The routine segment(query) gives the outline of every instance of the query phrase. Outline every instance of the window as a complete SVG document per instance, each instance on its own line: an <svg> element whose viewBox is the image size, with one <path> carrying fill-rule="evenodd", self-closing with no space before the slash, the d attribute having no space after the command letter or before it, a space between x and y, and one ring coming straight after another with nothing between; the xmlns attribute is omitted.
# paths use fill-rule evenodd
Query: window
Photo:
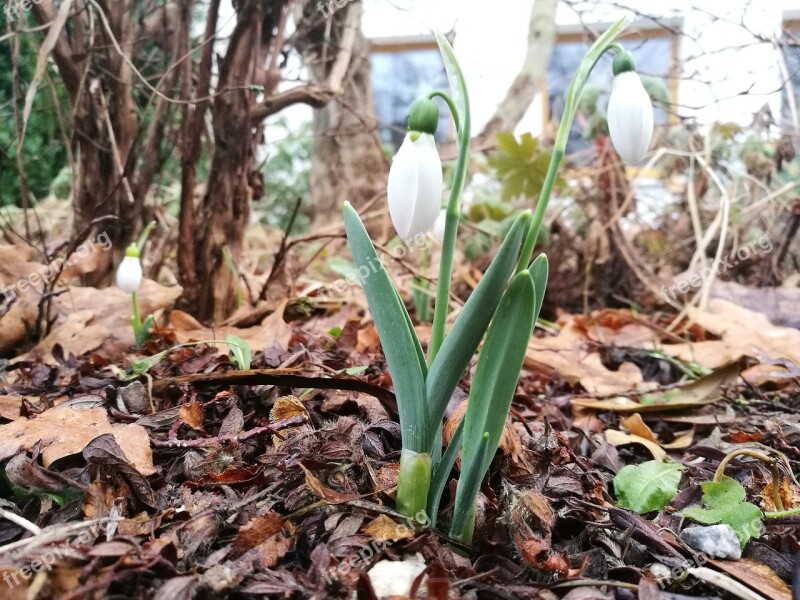
<svg viewBox="0 0 800 600"><path fill-rule="evenodd" d="M634 54L638 71L644 79L651 77L661 79L668 87L669 95L674 103L676 96L676 76L678 44L677 36L671 32L676 29L670 25L670 29L660 28L643 28L633 29L620 40L621 45ZM548 69L547 89L544 95L544 117L547 122L558 123L563 113L565 93L583 56L592 42L583 31L559 32ZM605 53L589 77L583 99L590 98L589 90L593 88L598 94L598 109L605 112L613 78L612 69L613 53ZM585 115L579 111L570 134L567 149L567 155L591 148L591 141L584 139L584 133L590 125ZM670 116L664 107L655 106L655 125L670 123Z"/></svg>
<svg viewBox="0 0 800 600"><path fill-rule="evenodd" d="M781 100L781 117L783 130L793 131L798 121L798 106L800 106L800 19L784 17L781 44L785 62L783 66L785 72L781 74L785 84L782 89Z"/></svg>
<svg viewBox="0 0 800 600"><path fill-rule="evenodd" d="M446 72L436 43L429 39L391 42L373 42L370 54L372 87L376 112L379 122L379 133L381 141L395 149L399 148L405 135L409 108L416 99L434 90L448 90L448 84ZM438 142L447 141L453 138L453 128L449 111L442 100L436 99L440 106L440 119L435 138Z"/></svg>

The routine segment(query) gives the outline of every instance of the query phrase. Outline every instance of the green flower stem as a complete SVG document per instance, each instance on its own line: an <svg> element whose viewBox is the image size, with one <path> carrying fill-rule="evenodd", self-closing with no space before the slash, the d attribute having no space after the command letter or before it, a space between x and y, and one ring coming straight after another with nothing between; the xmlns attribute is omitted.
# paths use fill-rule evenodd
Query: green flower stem
<svg viewBox="0 0 800 600"><path fill-rule="evenodd" d="M548 169L531 223L521 253L517 268L518 273L528 268L543 220L566 148L568 138L584 88L590 74L602 55L610 49L621 51L622 47L614 41L629 23L629 18L625 17L614 24L602 35L595 42L583 58L566 93L564 113L560 123Z"/></svg>
<svg viewBox="0 0 800 600"><path fill-rule="evenodd" d="M428 493L431 481L432 465L432 458L430 454L424 453L419 453L403 448L401 456L398 478L396 506L399 513L409 516L413 516L426 511Z"/></svg>
<svg viewBox="0 0 800 600"><path fill-rule="evenodd" d="M552 154L551 159L536 208L531 220L531 224L524 241L516 271L518 273L526 269L531 261L533 250L539 234L544 217L545 212L556 180L557 180L560 164L565 151L555 146ZM567 132L571 126L572 119L569 119L569 126ZM561 124L563 125L567 119L563 119Z"/></svg>
<svg viewBox="0 0 800 600"><path fill-rule="evenodd" d="M458 111L452 98L443 92L438 91L430 93L429 97L439 97L444 99L455 120L458 137L458 148L459 152L446 211L445 227L434 311L434 316L428 353L428 364L431 365L444 340L446 319L448 313L453 259L460 213L460 198L465 182L469 155L470 131L471 126L468 99L464 98L468 109L464 113L462 122L459 122Z"/></svg>
<svg viewBox="0 0 800 600"><path fill-rule="evenodd" d="M141 340L142 334L141 332L143 324L142 324L138 302L137 294L134 290L131 294L133 314L131 322L134 332L135 341L137 346L141 345L142 341Z"/></svg>
<svg viewBox="0 0 800 600"><path fill-rule="evenodd" d="M795 508L778 511L768 512L763 513L764 517L770 519L786 518L788 517L800 515L800 506Z"/></svg>
<svg viewBox="0 0 800 600"><path fill-rule="evenodd" d="M145 228L142 232L137 240L136 245L140 253L143 252L144 247L148 237L156 225L156 221L151 221Z"/></svg>

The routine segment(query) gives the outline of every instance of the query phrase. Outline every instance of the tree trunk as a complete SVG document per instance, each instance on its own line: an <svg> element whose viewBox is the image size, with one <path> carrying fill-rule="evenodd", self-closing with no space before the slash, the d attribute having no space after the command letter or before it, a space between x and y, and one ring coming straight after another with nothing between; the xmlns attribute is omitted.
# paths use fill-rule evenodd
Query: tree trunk
<svg viewBox="0 0 800 600"><path fill-rule="evenodd" d="M530 17L527 53L522 67L503 99L479 136L483 140L488 140L501 131L511 131L517 126L524 116L536 95L546 81L547 71L555 40L556 27L555 19L557 0L535 0Z"/></svg>
<svg viewBox="0 0 800 600"><path fill-rule="evenodd" d="M199 222L195 229L195 270L199 287L197 313L199 318L221 321L235 310L235 286L239 285L224 259L225 251L229 252L235 263L239 257L245 230L249 217L253 192L250 182L254 165L254 151L255 139L249 111L256 95L246 87L252 82L251 72L261 67L263 59L255 49L260 48L261 16L261 0L244 0L237 6L237 23L221 66L218 93L213 103L213 123L214 145L206 194L199 212Z"/></svg>
<svg viewBox="0 0 800 600"><path fill-rule="evenodd" d="M378 121L375 113L371 85L368 43L361 30L361 3L354 2L330 15L330 41L327 45L311 44L301 49L307 64L311 65L313 79L317 82L328 80L336 64L336 53L327 49L346 46L348 42L341 43L348 35L352 35L352 58L343 80L341 96L314 112L310 181L311 195L315 224L327 224L340 219L342 204L346 199L357 209L363 207L378 195L385 192L388 165L378 134Z"/></svg>
<svg viewBox="0 0 800 600"><path fill-rule="evenodd" d="M134 148L139 126L138 111L134 98L134 75L131 64L135 58L135 41L140 36L132 17L135 6L134 0L98 0L102 18L94 5L75 0L72 14L51 53L70 99L72 118L71 129L75 160L73 179L73 238L82 239L94 231L105 230L114 246L114 253L103 254L104 263L84 278L87 285L97 285L109 282L115 259L120 258L141 227L144 196L160 165L158 153L164 133L165 107L160 105L156 112L158 117L151 125L144 154L146 167L142 177L135 178L139 164ZM40 0L31 7L36 21L42 25L53 23L57 10L51 0ZM94 32L89 32L89 13L93 13ZM168 77L165 82L174 84L174 77ZM167 52L166 40L162 48ZM155 157L150 154L155 149Z"/></svg>

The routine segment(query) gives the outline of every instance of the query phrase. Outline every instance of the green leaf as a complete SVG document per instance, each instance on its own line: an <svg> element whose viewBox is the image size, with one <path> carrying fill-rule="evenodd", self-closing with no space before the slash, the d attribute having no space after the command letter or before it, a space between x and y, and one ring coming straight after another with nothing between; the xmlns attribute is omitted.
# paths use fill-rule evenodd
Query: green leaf
<svg viewBox="0 0 800 600"><path fill-rule="evenodd" d="M404 448L418 452L429 453L435 428L429 419L426 398L425 375L422 365L424 358L419 341L410 325L410 318L380 260L359 216L349 203L345 203L343 212L347 237L382 346L394 386L397 399Z"/></svg>
<svg viewBox="0 0 800 600"><path fill-rule="evenodd" d="M485 343L480 353L464 419L464 430L462 446L462 474L457 490L451 536L461 539L470 528L469 522L481 481L488 469L503 432L526 352L534 317L535 292L532 279L528 271L522 271L514 277L502 299L487 333Z"/></svg>
<svg viewBox="0 0 800 600"><path fill-rule="evenodd" d="M494 169L502 185L502 198L505 202L518 197L533 198L538 197L543 186L552 155L552 151L539 151L539 141L529 133L523 134L518 143L512 132L502 132L497 134L498 150L490 158L488 162L490 167Z"/></svg>
<svg viewBox="0 0 800 600"><path fill-rule="evenodd" d="M529 267L529 271L533 282L536 296L534 310L534 316L533 327L535 328L536 322L539 316L543 301L545 296L548 278L549 264L546 254L540 254Z"/></svg>
<svg viewBox="0 0 800 600"><path fill-rule="evenodd" d="M147 372L167 355L173 348L168 349L159 353L143 359L138 359L131 362L132 376L142 375Z"/></svg>
<svg viewBox="0 0 800 600"><path fill-rule="evenodd" d="M447 75L452 98L458 112L459 129L459 138L463 140L470 140L470 115L469 98L465 79L454 53L453 48L443 33L434 27L432 31L439 47Z"/></svg>
<svg viewBox="0 0 800 600"><path fill-rule="evenodd" d="M697 507L689 507L682 511L681 515L703 524L709 525L721 523L730 525L735 532L743 549L749 540L760 535L762 514L761 510L754 504L745 502L746 492L743 486L733 478L725 477L717 483L713 481L701 483L705 508Z"/></svg>
<svg viewBox="0 0 800 600"><path fill-rule="evenodd" d="M228 335L225 340L229 345L234 362L240 370L248 370L251 368L252 358L252 350L247 342L240 338L234 335Z"/></svg>
<svg viewBox="0 0 800 600"><path fill-rule="evenodd" d="M632 510L638 513L645 513L660 510L674 497L677 492L681 476L682 465L675 463L661 463L657 461L649 461L638 465L630 465L623 467L615 477L613 483L619 506Z"/></svg>
<svg viewBox="0 0 800 600"><path fill-rule="evenodd" d="M429 490L428 501L428 512L432 527L436 527L439 507L442 495L452 469L455 463L460 448L461 450L464 425L464 419L462 419L459 424L440 460L434 466Z"/></svg>
<svg viewBox="0 0 800 600"><path fill-rule="evenodd" d="M479 345L499 304L508 281L514 270L521 245L530 221L530 212L524 212L516 219L496 256L462 309L436 357L430 367L427 378L427 393L431 422L440 423L453 392Z"/></svg>

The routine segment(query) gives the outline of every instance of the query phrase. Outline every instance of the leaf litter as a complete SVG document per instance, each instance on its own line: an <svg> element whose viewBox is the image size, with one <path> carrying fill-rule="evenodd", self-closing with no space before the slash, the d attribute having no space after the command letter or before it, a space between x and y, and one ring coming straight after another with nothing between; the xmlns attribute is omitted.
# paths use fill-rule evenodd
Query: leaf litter
<svg viewBox="0 0 800 600"><path fill-rule="evenodd" d="M798 518L790 513L800 505L800 491L792 472L800 458L796 331L771 325L758 315L719 301L670 332L664 319L617 310L562 317L554 334L538 331L531 344L500 448L479 497L474 548L457 547L440 531L409 520L393 511L400 443L397 414L380 346L371 323L352 311L292 317L286 301L243 315L224 328L208 329L178 310L162 317L156 334L141 354L129 354L130 339L118 336L111 296L88 305L89 294L71 287L71 311L64 311L49 337L6 367L0 398L0 459L4 460L3 509L12 517L0 520L0 553L13 585L7 597L26 597L34 585L41 598L105 598L123 594L139 598L376 597L370 569L409 563L418 597L627 597L632 589L647 597L787 596ZM678 537L683 528L730 523L745 548L741 561L706 560L702 565ZM468 373L453 397L444 436L451 435L463 412L470 381ZM711 480L728 453L743 447L769 454L769 464L743 454L730 461L719 484ZM214 343L169 349L179 343L228 338L246 342L253 352L247 356ZM60 547L64 555L34 578L32 560ZM445 532L455 487L448 484L438 521ZM144 374L130 380L132 362L162 353ZM112 525L78 539L75 527L98 522ZM171 298L153 299L152 310L169 307ZM761 516L786 511L782 519ZM760 529L746 528L757 516Z"/></svg>

